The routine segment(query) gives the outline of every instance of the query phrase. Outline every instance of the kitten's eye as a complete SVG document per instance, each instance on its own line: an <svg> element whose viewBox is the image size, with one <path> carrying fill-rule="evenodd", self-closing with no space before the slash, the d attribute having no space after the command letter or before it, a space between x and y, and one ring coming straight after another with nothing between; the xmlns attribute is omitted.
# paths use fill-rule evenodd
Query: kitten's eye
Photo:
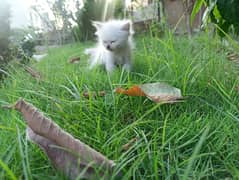
<svg viewBox="0 0 239 180"><path fill-rule="evenodd" d="M111 44L115 43L115 41L111 41Z"/></svg>

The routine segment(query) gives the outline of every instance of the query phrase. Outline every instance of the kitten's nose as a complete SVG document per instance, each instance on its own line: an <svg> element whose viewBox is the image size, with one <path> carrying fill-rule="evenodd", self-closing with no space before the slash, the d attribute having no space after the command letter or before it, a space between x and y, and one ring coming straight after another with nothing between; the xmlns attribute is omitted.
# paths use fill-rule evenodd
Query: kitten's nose
<svg viewBox="0 0 239 180"><path fill-rule="evenodd" d="M109 50L111 50L110 44L109 46L108 44L106 48Z"/></svg>

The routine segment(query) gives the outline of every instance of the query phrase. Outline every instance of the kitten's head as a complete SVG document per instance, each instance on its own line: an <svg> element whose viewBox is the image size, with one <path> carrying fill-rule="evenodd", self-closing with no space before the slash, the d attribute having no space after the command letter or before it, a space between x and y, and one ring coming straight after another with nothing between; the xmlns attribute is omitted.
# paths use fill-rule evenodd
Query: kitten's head
<svg viewBox="0 0 239 180"><path fill-rule="evenodd" d="M128 38L131 34L131 25L130 21L120 20L122 21L118 20L119 21L113 20L115 21L101 22L94 21L92 26L96 27L96 33L95 33L98 37L99 41L103 44L106 49L110 51L117 51L117 49L119 49L123 47L127 44L128 40Z"/></svg>

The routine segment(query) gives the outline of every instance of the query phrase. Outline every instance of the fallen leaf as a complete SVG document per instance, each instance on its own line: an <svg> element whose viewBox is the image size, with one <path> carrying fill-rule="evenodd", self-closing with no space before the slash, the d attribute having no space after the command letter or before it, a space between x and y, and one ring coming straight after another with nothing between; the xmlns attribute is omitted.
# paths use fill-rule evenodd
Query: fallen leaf
<svg viewBox="0 0 239 180"><path fill-rule="evenodd" d="M135 85L130 88L126 90L121 88L118 88L114 91L119 94L123 94L131 96L145 96L151 100L157 103L169 103L180 102L178 101L183 99L183 98L181 94L181 90L164 83L147 83L149 84Z"/></svg>
<svg viewBox="0 0 239 180"><path fill-rule="evenodd" d="M68 61L69 63L74 64L79 63L80 59L80 57L72 57L74 58L70 58Z"/></svg>
<svg viewBox="0 0 239 180"><path fill-rule="evenodd" d="M28 66L26 66L24 67L25 71L26 71L33 77L38 80L40 80L42 78L40 73Z"/></svg>
<svg viewBox="0 0 239 180"><path fill-rule="evenodd" d="M19 99L13 107L13 108L19 111L23 116L28 126L27 130L28 138L34 142L43 149L49 158L57 168L65 173L69 177L72 179L76 179L79 175L80 178L94 179L99 176L105 178L107 178L111 176L115 163L111 160L108 159L103 155L82 142L63 130L55 123L51 120L47 118L35 107L22 99Z"/></svg>
<svg viewBox="0 0 239 180"><path fill-rule="evenodd" d="M106 94L106 92L104 91L99 91L98 94L100 96L105 96Z"/></svg>
<svg viewBox="0 0 239 180"><path fill-rule="evenodd" d="M146 95L141 89L139 85L135 85L130 88L126 90L122 88L117 88L116 87L115 92L119 94L123 94L131 96L146 96Z"/></svg>
<svg viewBox="0 0 239 180"><path fill-rule="evenodd" d="M131 146L132 148L132 145L139 139L136 137L132 139L126 144L125 144L122 146L122 150L126 151L130 149Z"/></svg>
<svg viewBox="0 0 239 180"><path fill-rule="evenodd" d="M239 56L235 53L231 52L230 51L227 55L228 60L232 61L236 61L235 60L239 59Z"/></svg>
<svg viewBox="0 0 239 180"><path fill-rule="evenodd" d="M164 83L150 83L148 84L144 84L140 85L140 87L144 93L145 93L147 97L153 101L158 103L163 102L177 102L177 100L179 100L183 99L182 95L181 94L181 90L177 88L176 88Z"/></svg>
<svg viewBox="0 0 239 180"><path fill-rule="evenodd" d="M27 127L26 132L27 135L29 140L38 145L47 155L50 160L56 168L66 173L65 174L65 175L72 178L72 180L74 176L77 177L79 173L78 165L83 169L87 167L86 165L82 165L82 163L78 164L78 159L73 153L68 150L58 146L55 142L48 139L35 133L30 127ZM90 175L86 174L85 177L87 177ZM87 173L90 171L88 170L85 172Z"/></svg>
<svg viewBox="0 0 239 180"><path fill-rule="evenodd" d="M85 91L87 92L83 92L83 95L84 97L89 99L91 97L96 98L97 96L102 97L106 95L105 91L101 91L97 92L93 91L94 92Z"/></svg>
<svg viewBox="0 0 239 180"><path fill-rule="evenodd" d="M127 123L129 123L135 121L136 115L135 117L135 112L131 111L133 112L128 111L130 112L123 113L122 116L122 120Z"/></svg>

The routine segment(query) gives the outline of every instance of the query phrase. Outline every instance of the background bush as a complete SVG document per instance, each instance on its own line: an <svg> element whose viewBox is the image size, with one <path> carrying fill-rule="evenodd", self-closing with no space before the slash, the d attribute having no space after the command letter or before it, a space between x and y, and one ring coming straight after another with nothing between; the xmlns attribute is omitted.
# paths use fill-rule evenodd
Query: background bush
<svg viewBox="0 0 239 180"><path fill-rule="evenodd" d="M9 5L3 2L2 2L0 6L0 43L0 69L5 69L7 63L12 59L11 55L11 51L9 46L10 42L9 40L10 34L10 9ZM2 74L0 71L0 77L1 79Z"/></svg>
<svg viewBox="0 0 239 180"><path fill-rule="evenodd" d="M116 0L111 2L108 7L104 18L104 12L105 6L107 2L106 0L86 0L88 1L84 1L84 6L82 9L78 9L77 13L76 14L76 18L77 26L72 29L73 34L76 41L84 41L93 39L94 37L95 28L92 25L91 21L105 21L109 19L118 18L123 18L124 14L124 5L121 0ZM80 7L77 4L76 7Z"/></svg>

